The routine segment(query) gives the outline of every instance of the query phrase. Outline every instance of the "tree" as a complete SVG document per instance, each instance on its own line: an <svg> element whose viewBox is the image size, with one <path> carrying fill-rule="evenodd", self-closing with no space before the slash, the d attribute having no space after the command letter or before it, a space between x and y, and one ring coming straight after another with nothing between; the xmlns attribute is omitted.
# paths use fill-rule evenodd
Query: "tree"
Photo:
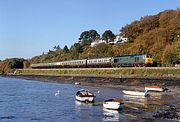
<svg viewBox="0 0 180 122"><path fill-rule="evenodd" d="M108 54L108 45L107 45L103 43L102 43L94 47L93 48L93 58L99 58L106 57Z"/></svg>
<svg viewBox="0 0 180 122"><path fill-rule="evenodd" d="M176 14L176 11L174 10L168 10L164 11L160 13L159 14L159 19L160 27L162 27L166 28L170 23L173 18L175 18Z"/></svg>
<svg viewBox="0 0 180 122"><path fill-rule="evenodd" d="M23 66L24 68L23 63L25 60L20 58L15 58L11 59L11 69L16 68L16 69L21 68L22 70Z"/></svg>
<svg viewBox="0 0 180 122"><path fill-rule="evenodd" d="M79 53L82 53L83 51L83 47L78 43L74 43L74 44L71 48L71 50L75 50Z"/></svg>
<svg viewBox="0 0 180 122"><path fill-rule="evenodd" d="M83 46L92 44L90 43L96 40L95 39L100 37L100 36L97 32L97 31L92 29L92 30L82 32L79 39L80 40L80 44Z"/></svg>
<svg viewBox="0 0 180 122"><path fill-rule="evenodd" d="M23 68L30 68L30 63L27 59L27 61L24 61L23 64Z"/></svg>
<svg viewBox="0 0 180 122"><path fill-rule="evenodd" d="M163 56L163 63L169 65L173 65L177 63L177 62L180 58L180 42L175 42L171 45L169 45L166 47L162 56Z"/></svg>
<svg viewBox="0 0 180 122"><path fill-rule="evenodd" d="M107 43L112 42L114 41L115 37L115 36L111 30L106 30L102 35L102 39L106 41Z"/></svg>
<svg viewBox="0 0 180 122"><path fill-rule="evenodd" d="M68 53L69 51L68 47L67 46L66 44L63 49L63 52Z"/></svg>
<svg viewBox="0 0 180 122"><path fill-rule="evenodd" d="M54 45L53 50L56 50L57 47L55 46Z"/></svg>
<svg viewBox="0 0 180 122"><path fill-rule="evenodd" d="M59 45L57 45L56 49L59 50L61 49Z"/></svg>
<svg viewBox="0 0 180 122"><path fill-rule="evenodd" d="M91 29L93 30L89 30L89 37L91 38L92 42L96 40L94 39L100 38L100 35L96 32L98 31Z"/></svg>

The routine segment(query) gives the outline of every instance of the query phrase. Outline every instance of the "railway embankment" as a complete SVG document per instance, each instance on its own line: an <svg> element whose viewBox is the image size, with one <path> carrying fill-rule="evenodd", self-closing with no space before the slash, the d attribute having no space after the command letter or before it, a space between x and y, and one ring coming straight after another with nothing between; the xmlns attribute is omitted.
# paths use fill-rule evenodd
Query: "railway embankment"
<svg viewBox="0 0 180 122"><path fill-rule="evenodd" d="M143 88L142 86L149 85L157 84L158 85L164 85L164 84L168 86L179 87L180 85L180 67L160 67L162 68L156 67L137 67L133 68L88 68L60 69L28 69L16 70L14 74L4 75L2 76L6 76L8 77L24 79L29 80L35 80L47 82L71 83L74 84L76 81L83 85L94 85L99 86L118 87L124 87L129 89L131 85L132 86L134 90L134 86L138 87Z"/></svg>
<svg viewBox="0 0 180 122"><path fill-rule="evenodd" d="M19 71L19 69L15 71L15 74L20 75L55 75L55 76L59 75L63 75L78 76L78 75L83 76L89 76L108 77L180 77L180 67L135 67L131 68L76 68L58 69L20 69Z"/></svg>

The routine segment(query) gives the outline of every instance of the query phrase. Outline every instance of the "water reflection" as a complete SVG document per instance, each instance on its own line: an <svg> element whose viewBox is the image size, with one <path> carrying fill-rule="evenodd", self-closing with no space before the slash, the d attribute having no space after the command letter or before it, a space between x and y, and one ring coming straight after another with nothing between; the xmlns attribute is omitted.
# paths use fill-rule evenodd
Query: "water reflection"
<svg viewBox="0 0 180 122"><path fill-rule="evenodd" d="M124 98L124 102L127 104L129 104L137 106L145 106L146 107L147 100L148 98L141 97L137 96L125 95L122 97Z"/></svg>
<svg viewBox="0 0 180 122"><path fill-rule="evenodd" d="M76 107L89 106L93 106L93 103L88 103L82 102L75 100L75 103Z"/></svg>
<svg viewBox="0 0 180 122"><path fill-rule="evenodd" d="M103 117L101 105L97 105L94 103L86 103L78 101L75 100L75 109L76 113L74 114L76 114L76 118L78 118L78 120L84 122L84 121L87 122L91 122L95 120L97 121L101 121Z"/></svg>
<svg viewBox="0 0 180 122"><path fill-rule="evenodd" d="M124 117L125 119L124 114L123 116L120 112L122 111L115 110L111 110L104 108L103 109L103 114L104 116L103 121L107 121L105 122L109 121L107 122L112 121L114 121L119 122L120 121L120 117L122 121Z"/></svg>

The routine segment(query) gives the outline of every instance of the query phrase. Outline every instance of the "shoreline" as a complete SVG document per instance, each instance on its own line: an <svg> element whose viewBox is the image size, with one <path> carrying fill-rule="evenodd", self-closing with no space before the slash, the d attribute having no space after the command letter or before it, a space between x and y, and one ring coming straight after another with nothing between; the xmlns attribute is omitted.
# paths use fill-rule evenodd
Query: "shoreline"
<svg viewBox="0 0 180 122"><path fill-rule="evenodd" d="M46 82L53 82L60 83L75 84L73 83L78 82L82 85L100 86L107 87L121 88L122 87L133 87L135 86L140 87L148 85L160 85L160 86L164 85L169 86L173 86L180 87L180 77L136 77L118 76L120 77L116 76L110 75L112 76L106 75L79 75L71 74L73 75L68 74L64 75L32 75L26 74L22 75L14 75L10 74L12 75L0 75L1 77L5 77L21 79L30 80L34 80Z"/></svg>

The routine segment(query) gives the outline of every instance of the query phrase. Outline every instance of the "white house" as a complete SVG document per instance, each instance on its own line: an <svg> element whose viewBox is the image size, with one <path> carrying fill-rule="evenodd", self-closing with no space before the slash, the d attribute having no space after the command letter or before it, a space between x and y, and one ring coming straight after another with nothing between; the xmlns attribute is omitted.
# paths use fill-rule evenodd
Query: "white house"
<svg viewBox="0 0 180 122"><path fill-rule="evenodd" d="M101 43L105 43L106 45L106 41L101 39L96 39L95 41L91 43L91 47L93 47Z"/></svg>
<svg viewBox="0 0 180 122"><path fill-rule="evenodd" d="M122 37L124 36L117 35L114 41L114 43L124 43L128 41L128 38L126 37Z"/></svg>
<svg viewBox="0 0 180 122"><path fill-rule="evenodd" d="M117 35L113 42L109 42L108 44L115 44L120 43L124 43L128 41L128 38L118 35ZM91 47L97 46L98 44L103 43L107 44L108 43L104 40L100 39L96 39L95 41L91 43Z"/></svg>

